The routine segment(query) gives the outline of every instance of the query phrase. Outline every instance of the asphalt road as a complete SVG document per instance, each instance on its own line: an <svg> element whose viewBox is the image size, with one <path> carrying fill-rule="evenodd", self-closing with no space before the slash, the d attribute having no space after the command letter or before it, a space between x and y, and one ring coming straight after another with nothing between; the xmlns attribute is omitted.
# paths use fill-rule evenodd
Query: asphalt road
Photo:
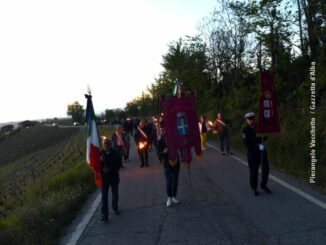
<svg viewBox="0 0 326 245"><path fill-rule="evenodd" d="M61 244L77 244L81 245L96 244L234 244L262 245L266 244L303 245L326 245L326 209L321 206L326 204L325 196L315 192L291 178L275 171L270 174L282 181L320 201L321 205L317 205L273 180L269 180L269 186L273 193L271 196L260 191L258 198L251 194L249 183L248 168L232 157L223 155L217 150L210 147L204 153L201 160L194 160L191 166L190 175L186 166L182 166L180 173L178 195L182 203L166 208L165 180L163 173L163 166L159 164L154 151L150 155L150 168L140 168L138 159L133 149L131 156L131 161L126 164L127 169L121 171L120 197L119 204L121 214L117 217L112 211L109 223L100 222L100 197L99 192L94 193L62 240ZM239 159L245 160L244 156L234 155Z"/></svg>

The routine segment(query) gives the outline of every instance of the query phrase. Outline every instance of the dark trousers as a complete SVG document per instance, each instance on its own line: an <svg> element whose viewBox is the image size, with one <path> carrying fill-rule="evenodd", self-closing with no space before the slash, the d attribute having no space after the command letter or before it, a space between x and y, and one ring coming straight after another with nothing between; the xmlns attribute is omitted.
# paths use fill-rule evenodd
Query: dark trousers
<svg viewBox="0 0 326 245"><path fill-rule="evenodd" d="M116 149L120 156L123 163L124 150L124 147L122 146L117 146L117 148Z"/></svg>
<svg viewBox="0 0 326 245"><path fill-rule="evenodd" d="M254 155L252 154L247 156L249 169L250 179L250 183L251 187L253 190L257 189L258 183L259 165L261 165L262 176L261 181L261 186L266 186L268 180L269 170L269 164L267 158L266 152L264 152L263 158L263 162L261 159L261 154L257 153Z"/></svg>
<svg viewBox="0 0 326 245"><path fill-rule="evenodd" d="M155 146L156 152L158 158L160 163L164 162L163 161L163 154L160 153L158 147L158 143L157 143L153 146Z"/></svg>
<svg viewBox="0 0 326 245"><path fill-rule="evenodd" d="M228 154L230 150L229 141L229 134L228 132L224 132L219 134L220 144L220 149L222 153L223 151L224 153L225 149Z"/></svg>
<svg viewBox="0 0 326 245"><path fill-rule="evenodd" d="M112 184L110 185L107 177L103 177L105 178L102 178L103 182L103 184L101 188L102 198L102 209L101 209L103 216L108 216L109 211L108 204L108 199L109 189L111 185L112 199L112 208L113 210L117 210L118 208L118 197L119 199L118 188L119 184L117 183Z"/></svg>
<svg viewBox="0 0 326 245"><path fill-rule="evenodd" d="M138 154L139 154L141 160L141 164L142 166L147 165L148 165L148 149L141 149L143 150L138 150Z"/></svg>
<svg viewBox="0 0 326 245"><path fill-rule="evenodd" d="M168 197L175 197L177 194L178 183L178 179L180 168L180 164L178 164L174 166L173 167L169 165L168 166L164 165L164 172L166 180L166 189Z"/></svg>
<svg viewBox="0 0 326 245"><path fill-rule="evenodd" d="M129 160L129 155L130 147L125 147L124 156L124 160Z"/></svg>

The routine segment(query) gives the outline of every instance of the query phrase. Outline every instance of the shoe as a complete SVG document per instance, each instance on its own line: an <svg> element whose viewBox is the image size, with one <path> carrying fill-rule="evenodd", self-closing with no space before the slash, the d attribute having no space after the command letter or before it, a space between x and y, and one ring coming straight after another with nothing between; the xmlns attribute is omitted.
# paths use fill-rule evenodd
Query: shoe
<svg viewBox="0 0 326 245"><path fill-rule="evenodd" d="M172 198L170 197L168 197L166 205L168 207L172 206Z"/></svg>
<svg viewBox="0 0 326 245"><path fill-rule="evenodd" d="M105 215L101 217L100 221L108 221L108 216Z"/></svg>
<svg viewBox="0 0 326 245"><path fill-rule="evenodd" d="M117 215L121 214L120 213L119 209L114 209L115 214Z"/></svg>
<svg viewBox="0 0 326 245"><path fill-rule="evenodd" d="M259 194L259 192L255 189L254 191L253 189L253 194L254 196L258 196Z"/></svg>
<svg viewBox="0 0 326 245"><path fill-rule="evenodd" d="M222 155L225 155L227 153L223 152L222 151Z"/></svg>
<svg viewBox="0 0 326 245"><path fill-rule="evenodd" d="M266 186L261 186L261 190L262 189L268 194L272 194L272 191L265 185Z"/></svg>
<svg viewBox="0 0 326 245"><path fill-rule="evenodd" d="M202 150L205 151L206 149L206 147L203 147Z"/></svg>
<svg viewBox="0 0 326 245"><path fill-rule="evenodd" d="M141 164L140 167L143 168L144 166L144 164Z"/></svg>
<svg viewBox="0 0 326 245"><path fill-rule="evenodd" d="M180 200L176 199L178 198L172 197L172 202L175 204L179 204L180 202Z"/></svg>
<svg viewBox="0 0 326 245"><path fill-rule="evenodd" d="M147 164L144 166L149 167L149 164Z"/></svg>

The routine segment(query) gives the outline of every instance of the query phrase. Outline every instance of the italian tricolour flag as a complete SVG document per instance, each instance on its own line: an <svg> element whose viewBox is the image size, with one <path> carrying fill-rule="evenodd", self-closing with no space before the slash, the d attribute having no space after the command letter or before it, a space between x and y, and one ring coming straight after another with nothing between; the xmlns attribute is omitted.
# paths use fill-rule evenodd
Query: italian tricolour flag
<svg viewBox="0 0 326 245"><path fill-rule="evenodd" d="M86 159L89 165L92 169L94 171L95 177L95 181L97 186L102 186L102 182L100 168L100 145L98 132L96 124L95 115L93 106L91 97L93 96L89 95L85 95L87 99L86 117L87 129L87 140Z"/></svg>

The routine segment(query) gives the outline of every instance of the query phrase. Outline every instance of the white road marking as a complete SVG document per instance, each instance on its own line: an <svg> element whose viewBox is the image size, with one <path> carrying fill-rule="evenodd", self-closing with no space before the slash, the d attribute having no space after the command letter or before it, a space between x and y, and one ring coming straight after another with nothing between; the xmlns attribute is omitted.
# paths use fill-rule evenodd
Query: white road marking
<svg viewBox="0 0 326 245"><path fill-rule="evenodd" d="M72 234L70 240L65 244L70 245L75 245L81 236L86 227L90 220L93 216L101 200L101 197L100 192L99 192L96 198L91 205L89 210L86 215L85 215L81 221L77 226L75 230Z"/></svg>
<svg viewBox="0 0 326 245"><path fill-rule="evenodd" d="M310 195L291 185L287 183L279 178L275 176L270 174L269 177L269 178L286 188L294 192L300 196L313 203L323 209L326 210L326 203L321 201L318 199ZM249 166L248 165L246 161L244 161L238 157L233 155L230 155L230 157L245 165L245 166ZM218 148L211 144L207 143L208 146L219 151L220 151Z"/></svg>

